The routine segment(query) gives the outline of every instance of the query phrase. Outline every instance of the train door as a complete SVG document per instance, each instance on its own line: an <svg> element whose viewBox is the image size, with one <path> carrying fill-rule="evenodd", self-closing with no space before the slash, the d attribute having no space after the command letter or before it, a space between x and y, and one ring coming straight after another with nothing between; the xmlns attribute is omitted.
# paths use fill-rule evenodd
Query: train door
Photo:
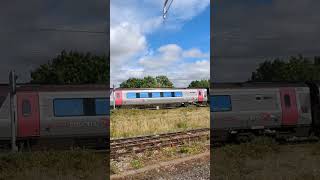
<svg viewBox="0 0 320 180"><path fill-rule="evenodd" d="M17 95L17 106L18 126L18 137L24 137L39 136L40 134L40 126L39 107L39 103L38 96L37 92L18 92Z"/></svg>
<svg viewBox="0 0 320 180"><path fill-rule="evenodd" d="M122 91L115 91L115 105L118 106L122 105Z"/></svg>
<svg viewBox="0 0 320 180"><path fill-rule="evenodd" d="M295 88L281 88L280 91L281 102L282 112L282 125L296 125L298 121L298 111L296 99L296 93L294 89Z"/></svg>
<svg viewBox="0 0 320 180"><path fill-rule="evenodd" d="M198 90L198 102L201 103L203 102L204 98L203 99L203 94L202 90Z"/></svg>
<svg viewBox="0 0 320 180"><path fill-rule="evenodd" d="M310 93L310 98L312 117L312 121L313 127L317 127L318 129L320 126L320 106L319 89L317 84L312 82L307 82L308 87L309 85Z"/></svg>

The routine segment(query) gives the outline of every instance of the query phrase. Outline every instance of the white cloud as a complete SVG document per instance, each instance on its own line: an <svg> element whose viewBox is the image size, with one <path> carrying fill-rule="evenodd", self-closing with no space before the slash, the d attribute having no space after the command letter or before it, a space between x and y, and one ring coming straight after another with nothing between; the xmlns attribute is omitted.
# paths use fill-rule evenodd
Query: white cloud
<svg viewBox="0 0 320 180"><path fill-rule="evenodd" d="M193 49L188 50L183 53L183 56L187 58L208 58L209 56L209 54L208 53L204 53L200 51L202 50L195 48L191 48Z"/></svg>
<svg viewBox="0 0 320 180"><path fill-rule="evenodd" d="M188 20L189 20L200 13L201 12L210 4L210 0L175 0L173 3L169 13L171 13L170 17L177 17L177 19Z"/></svg>
<svg viewBox="0 0 320 180"><path fill-rule="evenodd" d="M171 79L173 79L174 82L176 87L187 87L193 79L194 80L206 80L210 78L210 60L204 59L205 60L201 60L194 62L190 63L186 63L179 65L178 66L176 71L177 72L172 74Z"/></svg>
<svg viewBox="0 0 320 180"><path fill-rule="evenodd" d="M115 61L122 61L131 57L135 55L139 52L141 52L145 50L147 46L147 44L145 36L139 31L138 27L135 26L128 23L123 23L119 25L114 27L110 27L110 46L111 64L114 63L119 63Z"/></svg>
<svg viewBox="0 0 320 180"><path fill-rule="evenodd" d="M175 44L170 44L162 46L156 51L160 54L152 55L152 54L144 56L145 57L140 58L139 63L140 64L146 68L149 69L156 69L165 67L171 64L172 63L177 61L181 59L182 49L182 48Z"/></svg>
<svg viewBox="0 0 320 180"><path fill-rule="evenodd" d="M176 44L169 44L160 47L155 53L150 54L146 55L139 60L140 64L143 68L141 76L149 75L154 76L161 75L165 75L174 82L175 86L180 87L186 87L192 80L209 79L210 72L210 63L208 59L203 59L194 61L189 63L184 61L185 55L188 54L188 57L194 56L200 57L207 56L207 54L203 53L199 50L194 48L192 50L194 51L187 50L186 51L182 48ZM198 53L189 53L193 51Z"/></svg>

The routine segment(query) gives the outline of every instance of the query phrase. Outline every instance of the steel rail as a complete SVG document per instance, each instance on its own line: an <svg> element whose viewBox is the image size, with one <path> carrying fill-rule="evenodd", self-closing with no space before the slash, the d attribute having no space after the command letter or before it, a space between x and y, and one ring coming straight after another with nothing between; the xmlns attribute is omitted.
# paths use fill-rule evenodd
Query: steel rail
<svg viewBox="0 0 320 180"><path fill-rule="evenodd" d="M210 128L202 128L200 129L195 129L183 131L166 133L161 134L144 136L125 138L118 139L114 139L110 140L110 145L111 159L115 159L124 155L135 153L139 153L148 150L159 149L165 147L174 146L178 146L183 144L187 142L194 141L204 138L209 139L209 134Z"/></svg>

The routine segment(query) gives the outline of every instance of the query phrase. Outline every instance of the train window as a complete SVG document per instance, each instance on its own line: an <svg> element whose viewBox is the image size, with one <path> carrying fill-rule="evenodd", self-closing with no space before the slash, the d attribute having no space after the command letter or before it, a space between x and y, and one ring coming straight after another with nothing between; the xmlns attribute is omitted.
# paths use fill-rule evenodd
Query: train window
<svg viewBox="0 0 320 180"><path fill-rule="evenodd" d="M108 102L106 98L98 98L96 99L95 100L95 114L98 115L107 115L109 111L109 107Z"/></svg>
<svg viewBox="0 0 320 180"><path fill-rule="evenodd" d="M175 92L175 97L182 97L182 92Z"/></svg>
<svg viewBox="0 0 320 180"><path fill-rule="evenodd" d="M175 93L173 92L171 92L171 97L175 97Z"/></svg>
<svg viewBox="0 0 320 180"><path fill-rule="evenodd" d="M171 94L171 92L163 92L163 97L172 97Z"/></svg>
<svg viewBox="0 0 320 180"><path fill-rule="evenodd" d="M285 106L288 107L292 106L291 105L290 97L287 93L284 97Z"/></svg>
<svg viewBox="0 0 320 180"><path fill-rule="evenodd" d="M84 100L83 98L84 115L87 116L94 116L95 114L95 99L91 98L85 98Z"/></svg>
<svg viewBox="0 0 320 180"><path fill-rule="evenodd" d="M3 104L6 98L5 96L0 96L0 109Z"/></svg>
<svg viewBox="0 0 320 180"><path fill-rule="evenodd" d="M304 106L302 106L301 109L302 113L309 113L309 111L308 107Z"/></svg>
<svg viewBox="0 0 320 180"><path fill-rule="evenodd" d="M160 92L160 97L164 97L163 92Z"/></svg>
<svg viewBox="0 0 320 180"><path fill-rule="evenodd" d="M256 95L256 100L262 100L262 96L260 95Z"/></svg>
<svg viewBox="0 0 320 180"><path fill-rule="evenodd" d="M136 98L136 93L127 93L126 96L128 99L132 99Z"/></svg>
<svg viewBox="0 0 320 180"><path fill-rule="evenodd" d="M54 107L54 115L59 117L68 116L80 116L84 115L83 100L84 99L54 99L53 103Z"/></svg>
<svg viewBox="0 0 320 180"><path fill-rule="evenodd" d="M120 93L116 93L116 98L119 99L120 99Z"/></svg>
<svg viewBox="0 0 320 180"><path fill-rule="evenodd" d="M148 93L148 97L151 98L152 98L152 93Z"/></svg>
<svg viewBox="0 0 320 180"><path fill-rule="evenodd" d="M264 100L271 99L273 98L271 97L264 96L263 98Z"/></svg>
<svg viewBox="0 0 320 180"><path fill-rule="evenodd" d="M156 98L160 97L160 92L152 92L152 98Z"/></svg>
<svg viewBox="0 0 320 180"><path fill-rule="evenodd" d="M147 92L144 92L140 93L140 98L148 98L148 93Z"/></svg>
<svg viewBox="0 0 320 180"><path fill-rule="evenodd" d="M23 116L30 116L31 114L31 105L29 100L23 100L22 105L22 112Z"/></svg>
<svg viewBox="0 0 320 180"><path fill-rule="evenodd" d="M231 99L229 95L216 95L211 97L211 111L216 112L231 111L232 109Z"/></svg>
<svg viewBox="0 0 320 180"><path fill-rule="evenodd" d="M140 93L136 93L136 98L140 98Z"/></svg>

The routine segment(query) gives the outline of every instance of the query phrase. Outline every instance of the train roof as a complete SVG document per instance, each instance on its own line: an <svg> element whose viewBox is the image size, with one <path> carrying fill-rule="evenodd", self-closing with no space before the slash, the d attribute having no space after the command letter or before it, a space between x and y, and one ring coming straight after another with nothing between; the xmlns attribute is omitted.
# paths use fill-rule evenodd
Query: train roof
<svg viewBox="0 0 320 180"><path fill-rule="evenodd" d="M236 82L232 83L211 83L211 89L220 88L269 88L286 87L307 87L307 84L304 82L244 82L242 83Z"/></svg>
<svg viewBox="0 0 320 180"><path fill-rule="evenodd" d="M82 84L64 85L49 85L31 84L17 84L16 86L16 90L19 91L51 91L49 92L56 91L88 91L93 90L91 91L98 90L104 90L108 91L109 89L109 85L103 84ZM1 84L0 87L0 91L1 89L6 90L4 89L9 90L9 85L7 84Z"/></svg>
<svg viewBox="0 0 320 180"><path fill-rule="evenodd" d="M185 90L200 89L206 89L204 88L116 88L116 90Z"/></svg>

